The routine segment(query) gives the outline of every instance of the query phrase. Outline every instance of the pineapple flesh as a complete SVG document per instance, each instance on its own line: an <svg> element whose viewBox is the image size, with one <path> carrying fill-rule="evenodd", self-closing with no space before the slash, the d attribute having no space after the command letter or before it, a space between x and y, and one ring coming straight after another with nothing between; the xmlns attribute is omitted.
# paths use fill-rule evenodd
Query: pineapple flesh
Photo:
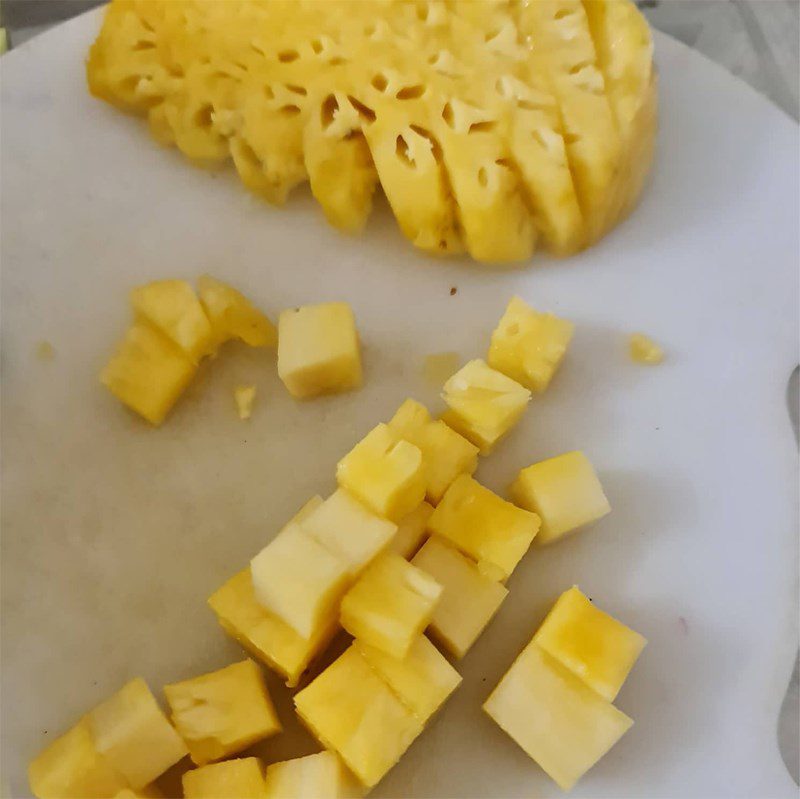
<svg viewBox="0 0 800 799"><path fill-rule="evenodd" d="M185 799L267 799L267 792L264 777L264 766L258 758L248 757L203 766L186 772L182 777L183 794Z"/></svg>
<svg viewBox="0 0 800 799"><path fill-rule="evenodd" d="M346 769L337 755L329 750L310 755L268 765L266 772L266 799L355 799L363 794L364 789Z"/></svg>
<svg viewBox="0 0 800 799"><path fill-rule="evenodd" d="M434 509L429 503L423 502L414 510L398 522L397 532L390 542L388 549L399 554L408 560L419 550L427 535L427 523Z"/></svg>

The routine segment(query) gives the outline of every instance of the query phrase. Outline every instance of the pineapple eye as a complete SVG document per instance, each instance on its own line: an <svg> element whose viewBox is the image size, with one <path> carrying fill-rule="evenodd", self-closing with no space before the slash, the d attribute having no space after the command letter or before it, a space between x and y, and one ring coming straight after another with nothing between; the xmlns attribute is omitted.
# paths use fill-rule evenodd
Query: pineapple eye
<svg viewBox="0 0 800 799"><path fill-rule="evenodd" d="M358 113L361 118L369 123L375 122L376 114L374 110L370 108L351 95L348 95L347 99L351 105Z"/></svg>
<svg viewBox="0 0 800 799"><path fill-rule="evenodd" d="M425 86L417 84L412 86L404 87L399 90L396 95L396 99L403 100L418 99L425 93Z"/></svg>
<svg viewBox="0 0 800 799"><path fill-rule="evenodd" d="M478 181L481 186L486 187L488 183L488 178L486 170L484 167L481 167L478 172Z"/></svg>
<svg viewBox="0 0 800 799"><path fill-rule="evenodd" d="M403 135L398 135L396 141L396 154L398 158L410 168L416 168L416 166L409 154L409 146Z"/></svg>
<svg viewBox="0 0 800 799"><path fill-rule="evenodd" d="M296 85L291 84L287 84L286 87L288 91L301 96L307 96L307 91L304 87Z"/></svg>
<svg viewBox="0 0 800 799"><path fill-rule="evenodd" d="M320 110L322 127L325 131L333 122L339 109L339 105L335 96L331 94L327 96L322 105Z"/></svg>
<svg viewBox="0 0 800 799"><path fill-rule="evenodd" d="M472 123L468 130L468 134L483 132L491 132L496 126L496 122L492 121L482 121L480 122Z"/></svg>
<svg viewBox="0 0 800 799"><path fill-rule="evenodd" d="M300 114L301 110L298 106L293 104L292 104L282 106L279 110L280 113L286 116L295 116Z"/></svg>
<svg viewBox="0 0 800 799"><path fill-rule="evenodd" d="M376 90L380 92L384 92L388 86L388 82L386 78L382 73L378 73L371 79L371 84Z"/></svg>
<svg viewBox="0 0 800 799"><path fill-rule="evenodd" d="M278 53L278 60L282 63L291 63L299 58L299 53L295 50L286 50Z"/></svg>
<svg viewBox="0 0 800 799"><path fill-rule="evenodd" d="M452 107L448 101L445 105L441 113L442 118L448 126L452 129L454 129L454 115Z"/></svg>

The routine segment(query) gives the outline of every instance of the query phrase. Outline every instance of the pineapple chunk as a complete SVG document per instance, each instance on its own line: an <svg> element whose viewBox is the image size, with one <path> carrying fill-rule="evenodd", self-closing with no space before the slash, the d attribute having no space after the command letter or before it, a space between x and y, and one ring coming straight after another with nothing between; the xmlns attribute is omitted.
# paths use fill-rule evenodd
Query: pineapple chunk
<svg viewBox="0 0 800 799"><path fill-rule="evenodd" d="M246 386L237 386L234 390L234 400L236 405L239 418L244 421L249 419L252 414L252 409L256 395L256 387L252 385Z"/></svg>
<svg viewBox="0 0 800 799"><path fill-rule="evenodd" d="M512 379L489 367L484 361L477 359L469 362L446 382L442 396L450 409L441 417L451 427L477 446L482 454L489 454L498 441L517 423L523 414L531 397L530 391Z"/></svg>
<svg viewBox="0 0 800 799"><path fill-rule="evenodd" d="M88 721L97 750L127 781L132 788L139 789L149 784L187 754L187 747L170 724L144 680L136 677L115 694L88 713Z"/></svg>
<svg viewBox="0 0 800 799"><path fill-rule="evenodd" d="M344 654L294 697L296 709L301 719L324 746L335 751L360 781L370 788L376 785L402 755L422 730L423 725L367 663L352 645Z"/></svg>
<svg viewBox="0 0 800 799"><path fill-rule="evenodd" d="M428 527L431 533L440 535L476 561L478 570L495 580L507 579L528 549L539 529L540 521L536 514L519 508L501 498L467 475L462 475L451 486L429 520Z"/></svg>
<svg viewBox="0 0 800 799"><path fill-rule="evenodd" d="M360 345L353 312L347 303L327 303L316 305L310 305L284 311L279 316L278 367L279 376L292 396L301 399L314 397L326 393L341 392L360 387L362 379Z"/></svg>
<svg viewBox="0 0 800 799"><path fill-rule="evenodd" d="M125 788L114 795L114 799L164 799L163 794L156 785L152 785L136 790L129 788Z"/></svg>
<svg viewBox="0 0 800 799"><path fill-rule="evenodd" d="M485 711L563 790L567 790L617 742L633 723L630 718L599 696L536 644L531 642L522 652L483 705Z"/></svg>
<svg viewBox="0 0 800 799"><path fill-rule="evenodd" d="M414 400L408 398L400 407L388 425L397 435L419 448L422 454L426 486L426 495L430 502L437 504L449 486L457 476L464 473L471 474L477 469L478 449L465 438L457 433L441 420L432 420L426 407Z"/></svg>
<svg viewBox="0 0 800 799"><path fill-rule="evenodd" d="M388 552L381 555L368 567L342 600L340 620L344 629L356 638L398 659L405 658L415 640L427 626L443 589L431 576L417 568L396 553Z"/></svg>
<svg viewBox="0 0 800 799"><path fill-rule="evenodd" d="M336 474L339 485L348 490L375 513L396 521L410 512L425 499L425 480L420 449L404 440L399 441L387 425L379 424L346 455L337 465Z"/></svg>
<svg viewBox="0 0 800 799"><path fill-rule="evenodd" d="M593 468L587 457L581 452L575 451L552 458L522 469L510 489L510 494L516 504L539 515L541 519L541 530L537 538L537 545L547 544L580 527L601 518L610 512L611 508Z"/></svg>
<svg viewBox="0 0 800 799"><path fill-rule="evenodd" d="M364 794L364 789L346 769L337 755L328 750L314 754L272 764L267 767L266 776L267 799L354 799Z"/></svg>
<svg viewBox="0 0 800 799"><path fill-rule="evenodd" d="M354 644L362 656L378 674L416 715L424 725L461 683L461 677L427 637L420 635L415 640L406 656L402 659L398 659L357 639Z"/></svg>
<svg viewBox="0 0 800 799"><path fill-rule="evenodd" d="M187 772L182 777L183 792L185 799L267 799L263 765L258 758L250 757L207 765Z"/></svg>
<svg viewBox="0 0 800 799"><path fill-rule="evenodd" d="M659 365L664 359L664 351L653 339L641 333L634 333L629 336L629 354L632 360L638 363L649 365Z"/></svg>
<svg viewBox="0 0 800 799"><path fill-rule="evenodd" d="M427 534L427 523L434 509L429 503L423 502L414 510L402 519L398 524L397 532L390 542L388 549L397 553L407 559L411 558L418 550L422 544Z"/></svg>
<svg viewBox="0 0 800 799"><path fill-rule="evenodd" d="M613 702L633 666L647 642L645 638L612 617L595 607L576 585L560 596L534 637L536 644L572 672L607 701Z"/></svg>
<svg viewBox="0 0 800 799"><path fill-rule="evenodd" d="M565 354L573 333L574 325L551 314L540 313L534 310L520 298L515 296L510 301L504 314L492 335L488 359L489 365L535 392L541 393L546 389Z"/></svg>
<svg viewBox="0 0 800 799"><path fill-rule="evenodd" d="M129 328L116 353L103 370L100 380L119 400L154 425L159 426L195 375L196 367L189 358L160 333L148 325L137 323Z"/></svg>
<svg viewBox="0 0 800 799"><path fill-rule="evenodd" d="M430 538L412 560L413 564L429 574L443 587L441 598L434 612L430 627L430 633L454 655L459 658L464 656L499 609L509 591L504 586L480 573L474 563L436 536Z"/></svg>
<svg viewBox="0 0 800 799"><path fill-rule="evenodd" d="M252 660L245 660L219 670L163 687L171 709L173 722L188 746L192 760L199 765L223 759L241 751L256 742L280 732L281 728L260 669Z"/></svg>

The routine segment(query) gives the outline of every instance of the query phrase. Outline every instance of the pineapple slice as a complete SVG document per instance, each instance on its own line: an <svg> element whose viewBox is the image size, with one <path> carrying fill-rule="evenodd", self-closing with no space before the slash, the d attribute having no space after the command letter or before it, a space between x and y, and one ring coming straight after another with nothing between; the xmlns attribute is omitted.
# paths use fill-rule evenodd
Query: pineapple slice
<svg viewBox="0 0 800 799"><path fill-rule="evenodd" d="M264 770L262 762L256 756L207 765L187 772L182 776L183 792L185 799L267 799L268 795L264 778Z"/></svg>
<svg viewBox="0 0 800 799"><path fill-rule="evenodd" d="M442 536L476 561L478 570L492 579L503 580L507 579L528 549L539 530L540 520L536 514L522 509L504 500L467 475L462 475L451 486L429 520L428 527L431 533Z"/></svg>
<svg viewBox="0 0 800 799"><path fill-rule="evenodd" d="M434 509L429 503L423 502L414 510L402 519L398 524L397 532L390 542L388 549L409 560L419 549L427 535L427 523Z"/></svg>
<svg viewBox="0 0 800 799"><path fill-rule="evenodd" d="M402 659L407 655L414 641L427 626L442 592L442 588L432 577L393 552L386 552L374 560L344 597L341 604L340 621L345 630L355 637L397 659Z"/></svg>
<svg viewBox="0 0 800 799"><path fill-rule="evenodd" d="M445 383L443 397L450 409L441 417L451 427L477 446L482 454L489 454L497 443L521 418L531 397L531 392L517 382L488 366L484 361L477 359L469 362Z"/></svg>
<svg viewBox="0 0 800 799"><path fill-rule="evenodd" d="M587 457L581 452L575 451L552 458L522 469L509 490L513 500L519 506L537 514L541 520L541 530L537 538L537 545L547 544L580 527L601 518L610 512L611 508L595 472Z"/></svg>
<svg viewBox="0 0 800 799"><path fill-rule="evenodd" d="M540 313L534 310L520 298L515 296L510 301L502 318L492 335L488 358L489 365L533 391L541 394L546 389L564 357L574 331L574 325L551 314Z"/></svg>
<svg viewBox="0 0 800 799"><path fill-rule="evenodd" d="M459 658L464 656L497 612L509 592L504 586L480 573L475 564L440 538L433 536L423 546L412 560L413 564L429 574L443 587L442 595L431 620L430 633L454 655Z"/></svg>
<svg viewBox="0 0 800 799"><path fill-rule="evenodd" d="M164 691L171 710L173 722L187 744L193 763L200 765L223 759L281 731L280 725L260 669L253 661L248 659L219 670L164 687Z"/></svg>
<svg viewBox="0 0 800 799"><path fill-rule="evenodd" d="M346 769L337 755L328 750L314 754L268 765L266 773L266 799L354 799L364 795L364 789Z"/></svg>
<svg viewBox="0 0 800 799"><path fill-rule="evenodd" d="M649 337L641 333L634 333L629 336L629 355L634 362L649 365L659 365L664 359L664 351L656 342Z"/></svg>

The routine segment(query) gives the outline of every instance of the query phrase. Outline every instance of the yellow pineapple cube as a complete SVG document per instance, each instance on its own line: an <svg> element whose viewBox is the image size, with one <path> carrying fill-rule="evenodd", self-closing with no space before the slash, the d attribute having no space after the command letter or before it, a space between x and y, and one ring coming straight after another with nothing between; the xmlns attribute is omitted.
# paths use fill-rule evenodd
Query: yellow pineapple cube
<svg viewBox="0 0 800 799"><path fill-rule="evenodd" d="M534 637L536 644L572 672L607 701L613 701L647 642L644 637L594 606L576 585L561 595L547 616Z"/></svg>
<svg viewBox="0 0 800 799"><path fill-rule="evenodd" d="M252 660L247 659L222 669L163 687L171 710L173 723L187 744L192 759L198 766L222 759L239 752L253 744L281 731L280 725L260 669Z"/></svg>
<svg viewBox="0 0 800 799"><path fill-rule="evenodd" d="M405 706L391 689L372 669L355 648L351 647L294 698L295 705L299 716L323 746L336 752L360 781L372 788L395 764L424 727L410 709Z"/></svg>
<svg viewBox="0 0 800 799"><path fill-rule="evenodd" d="M187 746L169 722L144 680L138 677L128 683L114 695L93 709L88 715L89 726L98 752L124 777L132 788L138 789L148 785L187 754Z"/></svg>
<svg viewBox="0 0 800 799"><path fill-rule="evenodd" d="M257 757L248 757L203 766L185 773L182 777L183 792L185 799L267 799L263 765Z"/></svg>
<svg viewBox="0 0 800 799"><path fill-rule="evenodd" d="M314 754L272 764L267 767L266 776L267 799L355 799L364 795L364 788L347 770L338 756L329 750Z"/></svg>
<svg viewBox="0 0 800 799"><path fill-rule="evenodd" d="M397 438L386 424L378 424L337 464L336 474L339 485L348 490L375 513L396 521L404 516L420 504L425 497L425 476L422 463L422 454L418 447Z"/></svg>
<svg viewBox="0 0 800 799"><path fill-rule="evenodd" d="M597 694L536 644L531 642L522 652L483 705L484 710L563 790L567 790L617 742L633 723L631 719Z"/></svg>
<svg viewBox="0 0 800 799"><path fill-rule="evenodd" d="M358 639L398 659L405 658L415 640L427 626L442 592L442 587L430 576L394 552L386 552L375 559L342 599L340 621L345 630Z"/></svg>
<svg viewBox="0 0 800 799"><path fill-rule="evenodd" d="M517 423L523 414L531 397L531 391L500 372L488 366L484 361L477 359L469 362L445 383L443 397L449 409L441 418L449 425L479 448L482 454L488 454L502 437Z"/></svg>
<svg viewBox="0 0 800 799"><path fill-rule="evenodd" d="M508 594L506 587L480 573L474 563L440 538L432 535L412 560L412 563L432 576L443 588L442 596L434 611L429 630L432 635L456 657L462 658L477 639L499 609Z"/></svg>
<svg viewBox="0 0 800 799"><path fill-rule="evenodd" d="M663 361L665 356L663 350L654 340L642 333L634 333L629 336L629 355L634 362L649 365L658 365Z"/></svg>
<svg viewBox="0 0 800 799"><path fill-rule="evenodd" d="M478 448L452 429L443 420L433 420L425 406L412 399L407 399L400 407L388 425L398 436L419 448L422 454L426 488L426 495L430 502L437 504L449 486L459 474L474 474L478 460Z"/></svg>
<svg viewBox="0 0 800 799"><path fill-rule="evenodd" d="M429 503L424 502L398 522L397 532L390 542L388 549L395 552L408 559L412 557L419 549L427 535L427 523L434 509Z"/></svg>
<svg viewBox="0 0 800 799"><path fill-rule="evenodd" d="M574 331L574 324L550 314L537 312L520 298L515 296L510 301L502 318L492 335L488 358L489 365L533 391L540 393L546 389L566 352Z"/></svg>
<svg viewBox="0 0 800 799"><path fill-rule="evenodd" d="M416 715L424 725L461 683L461 677L427 637L420 635L415 640L405 657L398 659L357 639L354 644L362 656L378 674Z"/></svg>
<svg viewBox="0 0 800 799"><path fill-rule="evenodd" d="M150 785L137 790L129 788L125 788L115 794L113 799L164 799L163 794L156 785Z"/></svg>
<svg viewBox="0 0 800 799"><path fill-rule="evenodd" d="M338 302L310 305L283 311L279 316L278 374L292 396L301 399L358 388L361 384L362 376L360 345L354 316L349 304Z"/></svg>
<svg viewBox="0 0 800 799"><path fill-rule="evenodd" d="M495 580L507 579L528 549L540 527L539 517L534 513L519 508L495 494L468 475L462 475L452 484L428 521L428 529L433 534L437 534L448 540L477 563L478 570Z"/></svg>
<svg viewBox="0 0 800 799"><path fill-rule="evenodd" d="M541 529L536 544L547 544L576 529L603 517L610 512L611 508L589 459L581 451L573 451L532 465L521 470L510 489L510 494L516 504L537 514L541 519Z"/></svg>
<svg viewBox="0 0 800 799"><path fill-rule="evenodd" d="M121 402L156 426L162 422L194 376L196 367L187 356L157 330L145 324L137 323L129 328L116 353L103 370L100 380Z"/></svg>

